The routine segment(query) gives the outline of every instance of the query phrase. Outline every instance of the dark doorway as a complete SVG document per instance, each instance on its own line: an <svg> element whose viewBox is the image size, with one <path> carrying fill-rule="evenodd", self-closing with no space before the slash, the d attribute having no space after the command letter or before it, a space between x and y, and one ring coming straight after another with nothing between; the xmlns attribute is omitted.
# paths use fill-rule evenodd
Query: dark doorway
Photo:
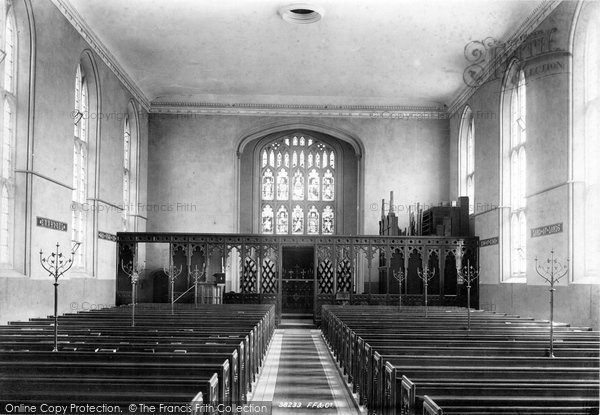
<svg viewBox="0 0 600 415"><path fill-rule="evenodd" d="M313 247L283 247L282 268L282 313L293 314L312 314L314 302L314 251Z"/></svg>
<svg viewBox="0 0 600 415"><path fill-rule="evenodd" d="M169 279L165 273L161 270L157 270L150 274L150 279L153 284L153 302L158 303L165 303L170 302L169 295Z"/></svg>

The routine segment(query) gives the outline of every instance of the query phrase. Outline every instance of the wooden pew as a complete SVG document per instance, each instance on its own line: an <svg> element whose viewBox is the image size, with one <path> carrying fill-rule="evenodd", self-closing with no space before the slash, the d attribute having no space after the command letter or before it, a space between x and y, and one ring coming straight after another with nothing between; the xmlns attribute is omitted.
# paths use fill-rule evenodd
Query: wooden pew
<svg viewBox="0 0 600 415"><path fill-rule="evenodd" d="M505 397L544 397L550 401L556 397L576 396L593 399L598 396L598 384L593 379L587 382L554 380L550 382L544 379L525 378L511 381L501 378L490 370L484 382L480 378L446 379L422 379L402 377L401 410L408 413L417 413L422 412L424 395L435 396L485 396L498 394Z"/></svg>
<svg viewBox="0 0 600 415"><path fill-rule="evenodd" d="M423 415L475 415L518 414L541 415L560 415L564 414L577 415L594 415L598 413L597 406L597 398L590 399L585 397L581 398L576 396L555 397L550 404L546 396L515 397L498 395L492 396L432 396L425 395L423 409Z"/></svg>
<svg viewBox="0 0 600 415"><path fill-rule="evenodd" d="M150 398L154 394L154 402L163 402L163 391L177 392L169 402L186 403L194 401L233 403L246 401L247 393L265 354L275 327L274 306L245 306L240 310L235 306L221 306L217 309L212 306L203 310L179 308L171 315L166 314L164 309L151 309L136 315L136 326L132 327L128 309L122 307L105 310L97 310L64 316L59 319L60 353L48 352L53 344L53 320L49 318L34 319L28 322L16 322L6 326L0 326L0 353L2 388L10 391L9 397L27 399L27 394L39 389L36 400L43 401L39 396L63 398L60 390L53 390L57 378L74 387L74 398L80 402L102 399L116 393L122 402L129 402L134 395ZM195 384L205 385L203 390L194 391Z"/></svg>
<svg viewBox="0 0 600 415"><path fill-rule="evenodd" d="M545 358L549 328L547 322L480 312L473 319L470 332L466 332L466 315L451 310L435 309L425 317L417 312L409 312L386 309L372 311L364 307L323 307L323 335L360 398L371 413L395 413L401 395L411 395L400 387L403 373L417 378L428 371L447 374L444 380L451 384L437 384L438 391L451 390L453 377L461 378L464 368L482 373L488 370L496 376L489 382L516 394L528 392L511 385L511 374L520 373L527 369L532 376L542 373L558 381L543 383L549 388L572 405L585 401L586 395L598 395L598 387L593 378L598 376L599 335L585 327L571 327L565 324L555 326L556 338L555 359ZM473 391L473 395L487 396L493 387ZM536 389L529 386L528 390L535 399ZM585 383L576 377L582 375L590 382ZM468 384L468 380L478 379L468 377L460 382ZM536 377L528 379L530 385L535 384ZM414 410L414 400L406 408ZM569 401L568 397L581 398Z"/></svg>
<svg viewBox="0 0 600 415"><path fill-rule="evenodd" d="M459 367L427 367L425 371L423 367L402 367L402 375L397 374L396 368L388 362L386 366L386 373L384 378L386 382L385 389L386 399L384 405L388 413L393 413L393 408L401 408L405 411L415 408L416 400L416 392L413 384L420 382L432 382L452 384L475 383L481 385L506 384L519 384L526 385L533 384L551 386L556 384L580 386L585 385L592 388L598 388L598 371L594 368L547 368L525 367L469 367L465 366ZM389 381L392 377L396 377L396 390Z"/></svg>
<svg viewBox="0 0 600 415"><path fill-rule="evenodd" d="M107 364L113 364L128 371L131 367L126 365L139 365L158 364L166 369L169 376L183 366L191 369L198 362L202 362L203 366L194 369L194 375L198 375L200 369L210 368L209 374L217 373L218 377L220 394L218 397L220 402L227 403L239 402L237 381L231 363L233 355L219 354L202 354L198 353L182 355L165 353L161 355L157 355L134 353L90 353L78 352L72 353L40 352L0 352L0 376L8 378L13 375L18 374L25 377L27 381L52 374L52 368L70 366L79 368L83 367L85 370L77 372L80 378L100 377L95 368L99 366L103 368ZM142 371L138 370L135 374L140 376ZM183 379L190 374L183 373ZM152 366L140 366L145 369ZM88 372L94 368L94 372Z"/></svg>
<svg viewBox="0 0 600 415"><path fill-rule="evenodd" d="M0 404L19 402L36 403L69 404L73 402L123 405L133 403L157 404L162 403L187 404L202 397L202 402L215 405L222 401L219 392L218 372L208 366L204 368L194 367L195 374L189 374L189 368L174 369L156 365L152 368L143 365L138 372L134 364L128 368L122 365L103 368L75 363L71 364L32 367L28 368L24 365L4 367L0 379L0 388L2 392Z"/></svg>
<svg viewBox="0 0 600 415"><path fill-rule="evenodd" d="M141 403L159 408L163 404L170 413L211 414L216 414L212 411L206 411L206 408L215 407L218 403L216 390L219 386L216 372L209 380L197 379L191 384L180 383L173 387L163 384L157 389L154 385L143 382L136 382L137 379L105 382L95 381L90 385L77 380L65 381L64 386L56 391L56 380L51 380L45 384L35 383L17 393L7 387L7 393L0 396L0 407L5 408L9 404L14 406L16 402L20 402L29 407L35 404L38 408L42 405L66 405L72 413L103 412L102 404L106 404L110 408L119 407L108 411L118 413L130 413L132 403L137 402L135 408L139 408ZM101 408L100 410L88 410L88 405ZM181 410L173 413L173 408ZM196 395L191 395L196 391Z"/></svg>

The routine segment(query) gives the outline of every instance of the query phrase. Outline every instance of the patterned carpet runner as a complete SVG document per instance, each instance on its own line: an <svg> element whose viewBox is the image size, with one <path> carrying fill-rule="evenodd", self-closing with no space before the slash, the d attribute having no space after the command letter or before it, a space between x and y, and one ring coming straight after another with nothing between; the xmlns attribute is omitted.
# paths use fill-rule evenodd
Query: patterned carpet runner
<svg viewBox="0 0 600 415"><path fill-rule="evenodd" d="M277 329L262 372L256 386L253 401L272 402L272 413L276 415L283 414L303 415L356 414L360 413L355 407L321 336L319 330L311 329Z"/></svg>

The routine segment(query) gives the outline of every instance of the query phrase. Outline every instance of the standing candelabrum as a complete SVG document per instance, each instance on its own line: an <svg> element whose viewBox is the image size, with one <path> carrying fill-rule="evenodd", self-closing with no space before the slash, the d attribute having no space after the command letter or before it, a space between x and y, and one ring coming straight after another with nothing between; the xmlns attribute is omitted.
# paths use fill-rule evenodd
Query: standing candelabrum
<svg viewBox="0 0 600 415"><path fill-rule="evenodd" d="M436 272L435 268L431 271L427 265L423 270L417 268L417 273L419 278L423 281L424 285L424 294L425 312L426 318L428 313L428 285L430 280L434 278Z"/></svg>
<svg viewBox="0 0 600 415"><path fill-rule="evenodd" d="M470 313L471 307L471 289L472 285L479 277L479 270L470 264L470 260L467 260L467 265L461 269L457 269L459 280L458 282L461 283L466 282L467 286L467 330L470 331L471 325Z"/></svg>
<svg viewBox="0 0 600 415"><path fill-rule="evenodd" d="M181 275L182 271L182 266L177 267L177 266L173 264L163 265L163 270L169 279L170 284L171 296L171 314L174 314L174 305L175 301L174 296L174 288L175 280Z"/></svg>
<svg viewBox="0 0 600 415"><path fill-rule="evenodd" d="M123 271L130 279L132 287L132 327L135 326L135 309L137 302L137 285L141 278L141 275L146 266L141 266L136 263L134 265L134 261L131 261L126 264L122 260L121 267Z"/></svg>
<svg viewBox="0 0 600 415"><path fill-rule="evenodd" d="M407 276L403 269L399 269L398 271L394 270L392 271L393 275L394 278L398 281L399 285L399 310L401 309L402 303L402 285L405 280L406 280Z"/></svg>
<svg viewBox="0 0 600 415"><path fill-rule="evenodd" d="M538 275L550 284L550 330L549 357L554 357L553 342L554 331L553 329L554 321L553 323L554 315L554 300L555 284L561 279L568 274L568 258L565 263L561 262L554 255L554 251L550 250L550 258L538 265L538 259L535 257L535 269Z"/></svg>
<svg viewBox="0 0 600 415"><path fill-rule="evenodd" d="M201 271L196 264L193 270L190 264L188 271L190 276L193 278L194 282L194 299L195 307L197 307L198 297L198 284L202 281L200 281L203 277L203 275L205 280L205 269L206 263L204 263Z"/></svg>
<svg viewBox="0 0 600 415"><path fill-rule="evenodd" d="M50 277L54 278L54 345L53 352L58 352L58 317L57 313L58 295L58 279L68 271L73 266L75 254L80 244L76 243L72 250L68 259L59 251L60 247L60 243L56 243L56 251L45 257L42 250L40 250L40 262L43 269L48 272Z"/></svg>

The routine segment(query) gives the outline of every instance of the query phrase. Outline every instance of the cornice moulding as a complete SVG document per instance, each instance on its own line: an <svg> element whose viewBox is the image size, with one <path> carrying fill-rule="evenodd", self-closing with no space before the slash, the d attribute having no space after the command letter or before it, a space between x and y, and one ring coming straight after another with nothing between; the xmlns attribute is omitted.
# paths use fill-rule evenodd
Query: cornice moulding
<svg viewBox="0 0 600 415"><path fill-rule="evenodd" d="M254 116L283 116L306 117L328 117L361 118L412 119L444 119L449 117L445 108L441 107L409 106L337 105L250 104L233 104L174 102L153 102L150 109L150 113L157 114L188 115L231 115Z"/></svg>
<svg viewBox="0 0 600 415"><path fill-rule="evenodd" d="M93 32L78 13L78 12L71 7L66 0L52 0L52 2L71 24L89 45L92 49L103 61L122 83L125 87L144 108L146 110L150 110L150 101L142 91L121 66L105 45L101 41Z"/></svg>
<svg viewBox="0 0 600 415"><path fill-rule="evenodd" d="M163 114L270 116L327 117L367 118L421 120L426 119L446 119L459 111L478 88L466 86L457 94L448 107L390 106L364 105L291 105L269 104L231 104L188 102L151 102L118 62L108 49L93 32L78 13L68 4L67 0L52 0L52 2L128 90L138 101L146 111L156 114ZM494 72L517 48L521 44L515 39L524 39L560 4L561 0L552 0L540 4L523 22L506 43L510 46L493 61L487 64L483 72L483 84Z"/></svg>

